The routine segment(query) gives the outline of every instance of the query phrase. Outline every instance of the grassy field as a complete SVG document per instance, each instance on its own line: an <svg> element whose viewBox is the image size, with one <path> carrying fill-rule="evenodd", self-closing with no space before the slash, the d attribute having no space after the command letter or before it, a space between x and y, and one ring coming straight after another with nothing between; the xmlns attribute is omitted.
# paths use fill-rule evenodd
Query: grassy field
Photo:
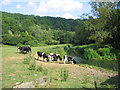
<svg viewBox="0 0 120 90"><path fill-rule="evenodd" d="M112 87L117 87L117 78L118 72L116 71L107 71L101 68L96 68L88 65L78 64L80 65L64 64L52 63L48 62L36 61L35 70L29 70L30 66L29 64L24 64L23 62L26 57L30 55L27 54L17 53L17 47L13 46L2 45L2 88L11 88L15 86L19 83L20 84L24 82L32 81L38 78L46 75L50 77L50 82L46 85L41 87L44 88L94 88L94 81L98 82L97 83L97 87L101 87L105 88ZM60 53L63 57L63 55L67 54L62 47L66 45L51 45L49 46L44 46L36 47L32 47L32 55L38 57L35 55L37 51L43 51L47 53L47 54L51 52L58 53ZM65 81L61 79L65 76L60 76L66 73L60 71L62 70L66 70L68 73L68 78L67 76L65 77L67 80ZM43 69L38 69L42 71L37 71L38 67L40 67ZM34 59L33 59L34 61L36 60Z"/></svg>

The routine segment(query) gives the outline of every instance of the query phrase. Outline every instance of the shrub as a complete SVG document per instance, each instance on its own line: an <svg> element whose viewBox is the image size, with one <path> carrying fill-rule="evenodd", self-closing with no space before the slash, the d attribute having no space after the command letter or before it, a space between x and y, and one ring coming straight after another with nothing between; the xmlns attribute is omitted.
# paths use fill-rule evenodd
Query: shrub
<svg viewBox="0 0 120 90"><path fill-rule="evenodd" d="M49 40L45 42L46 44L51 45L56 45L60 43L59 41L53 40Z"/></svg>
<svg viewBox="0 0 120 90"><path fill-rule="evenodd" d="M48 69L44 68L46 69L43 69L43 74L46 75L48 74Z"/></svg>
<svg viewBox="0 0 120 90"><path fill-rule="evenodd" d="M104 58L103 59L107 60L111 59L111 56L110 55L106 55L102 57Z"/></svg>
<svg viewBox="0 0 120 90"><path fill-rule="evenodd" d="M109 55L110 53L110 48L100 48L99 47L98 52L101 56Z"/></svg>
<svg viewBox="0 0 120 90"><path fill-rule="evenodd" d="M111 59L117 60L117 56L114 54L110 56L113 58Z"/></svg>
<svg viewBox="0 0 120 90"><path fill-rule="evenodd" d="M35 70L36 68L36 63L34 59L32 59L29 65L29 70Z"/></svg>
<svg viewBox="0 0 120 90"><path fill-rule="evenodd" d="M97 59L100 58L101 58L99 54L94 50L90 48L86 48L85 50L84 48L84 58L86 59L90 59L88 60L92 59L96 59L97 57Z"/></svg>
<svg viewBox="0 0 120 90"><path fill-rule="evenodd" d="M35 64L33 63L29 65L29 70L35 70Z"/></svg>
<svg viewBox="0 0 120 90"><path fill-rule="evenodd" d="M25 43L25 45L27 45L36 46L37 42L35 39L34 41L32 40Z"/></svg>
<svg viewBox="0 0 120 90"><path fill-rule="evenodd" d="M30 63L30 59L27 57L28 58L24 58L23 64L29 64Z"/></svg>
<svg viewBox="0 0 120 90"><path fill-rule="evenodd" d="M60 72L60 77L62 81L66 81L68 78L69 74L67 70L65 69L63 70L62 68Z"/></svg>
<svg viewBox="0 0 120 90"><path fill-rule="evenodd" d="M111 55L107 55L101 57L104 59L109 60L116 60L117 58L115 54Z"/></svg>
<svg viewBox="0 0 120 90"><path fill-rule="evenodd" d="M66 50L69 50L68 46L66 46L65 45L64 50L68 51Z"/></svg>
<svg viewBox="0 0 120 90"><path fill-rule="evenodd" d="M43 68L41 64L37 69L37 71L38 71L42 72L43 70Z"/></svg>
<svg viewBox="0 0 120 90"><path fill-rule="evenodd" d="M29 56L25 58L24 59L23 64L30 64L30 62L32 59L31 53L29 53Z"/></svg>
<svg viewBox="0 0 120 90"><path fill-rule="evenodd" d="M69 44L68 47L73 47L73 45L71 44Z"/></svg>

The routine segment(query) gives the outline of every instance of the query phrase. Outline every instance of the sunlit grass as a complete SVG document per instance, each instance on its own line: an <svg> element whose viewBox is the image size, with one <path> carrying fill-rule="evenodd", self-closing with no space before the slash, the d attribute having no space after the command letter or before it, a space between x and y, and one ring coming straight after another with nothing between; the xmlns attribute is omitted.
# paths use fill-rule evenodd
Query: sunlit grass
<svg viewBox="0 0 120 90"><path fill-rule="evenodd" d="M94 79L97 80L97 83L99 87L101 87L100 84L101 83L107 80L107 78L104 78L103 80L99 78L95 78L93 79L91 75L89 76L87 76L81 73L80 76L75 77L71 75L69 75L68 79L66 81L62 81L60 77L60 73L59 73L61 69L65 67L64 65L59 67L59 66L54 68L54 67L49 68L44 66L44 64L36 64L36 69L34 70L29 70L29 64L24 64L23 62L25 57L26 58L30 55L28 54L16 53L17 51L17 47L13 46L9 46L3 45L2 51L3 49L2 56L2 60L3 58L2 65L2 71L3 71L2 75L3 80L2 85L3 88L11 88L15 86L16 84L17 83L22 84L20 83L32 81L36 79L45 75L49 76L50 80L50 82L46 85L42 87L47 88L94 88L94 82L93 84ZM51 52L56 53L58 53L62 55L67 54L63 49L63 46L65 45L51 45L49 46L31 47L32 49L32 55L33 57L35 53L36 54L37 51L41 51L47 53L47 54ZM72 68L68 67L66 69L68 70L69 74L72 73L70 72ZM78 69L78 72L82 71L80 70L82 69ZM103 87L107 87L107 84L106 86ZM85 66L84 64L83 66ZM113 87L115 87L114 85Z"/></svg>

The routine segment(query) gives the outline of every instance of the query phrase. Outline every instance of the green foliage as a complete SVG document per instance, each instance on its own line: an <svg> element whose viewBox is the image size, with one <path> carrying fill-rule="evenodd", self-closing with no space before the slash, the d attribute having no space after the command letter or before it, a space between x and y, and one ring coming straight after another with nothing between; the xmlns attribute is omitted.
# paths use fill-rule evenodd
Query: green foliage
<svg viewBox="0 0 120 90"><path fill-rule="evenodd" d="M2 38L3 38L2 41L3 44L13 45L17 45L19 42L18 37L14 36L12 36L9 34L4 34Z"/></svg>
<svg viewBox="0 0 120 90"><path fill-rule="evenodd" d="M46 41L46 44L49 45L55 45L59 44L59 41L53 40L50 40Z"/></svg>
<svg viewBox="0 0 120 90"><path fill-rule="evenodd" d="M88 44L90 45L75 46L74 48L75 52L83 58L88 59L90 60L87 60L81 61L81 63L95 66L104 68L112 70L116 70L116 71L118 70L118 66L117 59L118 53L120 53L120 51L119 51L108 45L94 44Z"/></svg>
<svg viewBox="0 0 120 90"><path fill-rule="evenodd" d="M30 58L24 58L24 59L23 63L26 64L30 64Z"/></svg>
<svg viewBox="0 0 120 90"><path fill-rule="evenodd" d="M26 61L27 61L27 64L29 64L29 68L27 69L32 70L36 70L36 62L33 57L33 55L32 57L30 52L29 55L29 56ZM29 62L28 60L29 58Z"/></svg>
<svg viewBox="0 0 120 90"><path fill-rule="evenodd" d="M68 51L69 50L68 46L64 46L64 50Z"/></svg>
<svg viewBox="0 0 120 90"><path fill-rule="evenodd" d="M24 59L23 64L28 64L29 65L32 59L31 53L29 53L29 56L24 57Z"/></svg>
<svg viewBox="0 0 120 90"><path fill-rule="evenodd" d="M84 58L86 59L90 59L88 60L93 59L100 59L101 58L99 54L94 50L90 48L86 49L84 49Z"/></svg>
<svg viewBox="0 0 120 90"><path fill-rule="evenodd" d="M64 69L61 68L61 71L59 72L61 80L63 81L67 81L67 80L69 76L68 70Z"/></svg>
<svg viewBox="0 0 120 90"><path fill-rule="evenodd" d="M89 38L90 34L89 30L87 30L89 25L89 22L88 21L84 21L83 23L83 20L81 24L81 20L79 26L76 27L77 29L75 33L76 33L74 37L75 38L75 42L72 44L77 45L82 45L90 43L90 42Z"/></svg>
<svg viewBox="0 0 120 90"><path fill-rule="evenodd" d="M41 65L37 67L37 71L38 71L42 72L43 70L43 69L42 65Z"/></svg>
<svg viewBox="0 0 120 90"><path fill-rule="evenodd" d="M30 62L29 66L29 70L35 70L36 68L36 64L35 60L32 60L32 62Z"/></svg>
<svg viewBox="0 0 120 90"><path fill-rule="evenodd" d="M97 43L108 43L112 45L114 47L118 49L120 49L120 39L117 37L120 37L120 33L119 35L120 31L119 29L120 27L120 23L119 23L120 21L118 19L120 16L120 9L119 9L120 4L119 2L115 3L117 2L92 2L89 4L91 5L93 14L98 18L94 19L89 19L89 21L91 24L89 26L88 30L91 31L89 39L91 39L95 41Z"/></svg>
<svg viewBox="0 0 120 90"><path fill-rule="evenodd" d="M103 59L108 60L117 60L117 58L115 54L111 54L113 55L108 55L102 56Z"/></svg>
<svg viewBox="0 0 120 90"><path fill-rule="evenodd" d="M48 69L44 68L43 70L43 74L46 75L48 75Z"/></svg>
<svg viewBox="0 0 120 90"><path fill-rule="evenodd" d="M99 47L98 52L101 56L105 56L110 54L110 48L100 48Z"/></svg>
<svg viewBox="0 0 120 90"><path fill-rule="evenodd" d="M14 36L12 32L10 30L8 31L11 36Z"/></svg>
<svg viewBox="0 0 120 90"><path fill-rule="evenodd" d="M26 31L25 30L25 35L28 36L29 36L28 32Z"/></svg>
<svg viewBox="0 0 120 90"><path fill-rule="evenodd" d="M78 22L74 20L70 19L71 20L61 18L49 17L42 17L29 15L15 14L10 13L2 12L2 28L3 33L2 31L3 36L6 34L10 34L12 36L17 36L16 40L13 40L14 43L13 43L10 41L9 41L8 37L3 37L4 40L4 44L11 45L17 45L16 41L19 41L19 44L27 45L28 44L32 46L36 46L39 43L44 42L46 44L50 45L54 44L56 45L60 43L60 44L67 43L73 43L74 39L75 32L75 26L78 25ZM19 34L20 36L17 35ZM11 38L10 36L9 38Z"/></svg>
<svg viewBox="0 0 120 90"><path fill-rule="evenodd" d="M68 47L73 47L73 44L68 44Z"/></svg>
<svg viewBox="0 0 120 90"><path fill-rule="evenodd" d="M111 87L108 82L107 84L107 85L110 90Z"/></svg>
<svg viewBox="0 0 120 90"><path fill-rule="evenodd" d="M95 44L91 44L87 45L77 46L74 47L75 53L76 51L79 55L84 56L85 59L96 59L94 58L99 59L111 59L116 60L118 55L119 51L115 49L109 45Z"/></svg>

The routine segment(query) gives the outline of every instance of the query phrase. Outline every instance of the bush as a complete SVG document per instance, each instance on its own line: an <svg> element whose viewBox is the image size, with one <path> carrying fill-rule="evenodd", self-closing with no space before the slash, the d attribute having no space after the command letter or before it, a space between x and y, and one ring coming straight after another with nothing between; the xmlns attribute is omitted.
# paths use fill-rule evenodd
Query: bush
<svg viewBox="0 0 120 90"><path fill-rule="evenodd" d="M30 63L30 59L28 58L24 58L23 64L29 64Z"/></svg>
<svg viewBox="0 0 120 90"><path fill-rule="evenodd" d="M26 46L20 43L18 43L17 46L25 47Z"/></svg>
<svg viewBox="0 0 120 90"><path fill-rule="evenodd" d="M69 47L73 47L72 43L71 45L70 43L68 46L69 49Z"/></svg>
<svg viewBox="0 0 120 90"><path fill-rule="evenodd" d="M69 74L67 70L65 69L63 70L62 68L60 72L60 77L62 81L66 81L68 78Z"/></svg>
<svg viewBox="0 0 120 90"><path fill-rule="evenodd" d="M88 60L93 59L97 59L95 58L100 59L101 58L99 54L94 50L90 48L86 48L85 50L84 48L84 58L86 59L90 59Z"/></svg>
<svg viewBox="0 0 120 90"><path fill-rule="evenodd" d="M46 75L48 74L48 69L45 68L43 71L43 74Z"/></svg>
<svg viewBox="0 0 120 90"><path fill-rule="evenodd" d="M23 64L30 64L30 62L32 59L31 53L29 53L29 56L25 58L24 59Z"/></svg>
<svg viewBox="0 0 120 90"><path fill-rule="evenodd" d="M37 42L36 40L32 41L34 40L30 41L29 41L24 44L27 45L36 46Z"/></svg>
<svg viewBox="0 0 120 90"><path fill-rule="evenodd" d="M68 46L64 46L64 50L68 51L69 50Z"/></svg>
<svg viewBox="0 0 120 90"><path fill-rule="evenodd" d="M108 55L102 56L103 59L106 60L104 59L109 60L117 60L117 58L115 54L111 55Z"/></svg>
<svg viewBox="0 0 120 90"><path fill-rule="evenodd" d="M112 59L110 55L107 55L103 56L103 59L108 60Z"/></svg>
<svg viewBox="0 0 120 90"><path fill-rule="evenodd" d="M49 40L45 42L46 44L51 45L56 45L60 43L59 41L53 40Z"/></svg>
<svg viewBox="0 0 120 90"><path fill-rule="evenodd" d="M117 60L117 56L114 54L112 55L111 56L113 60Z"/></svg>
<svg viewBox="0 0 120 90"><path fill-rule="evenodd" d="M17 45L19 42L19 40L17 36L12 36L9 34L4 34L2 38L2 42L3 44L12 45Z"/></svg>
<svg viewBox="0 0 120 90"><path fill-rule="evenodd" d="M41 64L37 69L37 71L38 71L42 72L43 70L43 68Z"/></svg>
<svg viewBox="0 0 120 90"><path fill-rule="evenodd" d="M29 70L35 70L36 68L36 63L34 59L32 59L29 65Z"/></svg>
<svg viewBox="0 0 120 90"><path fill-rule="evenodd" d="M29 69L30 70L35 70L35 64L30 64Z"/></svg>
<svg viewBox="0 0 120 90"><path fill-rule="evenodd" d="M101 56L109 55L110 53L110 48L100 48L99 47L98 52Z"/></svg>

